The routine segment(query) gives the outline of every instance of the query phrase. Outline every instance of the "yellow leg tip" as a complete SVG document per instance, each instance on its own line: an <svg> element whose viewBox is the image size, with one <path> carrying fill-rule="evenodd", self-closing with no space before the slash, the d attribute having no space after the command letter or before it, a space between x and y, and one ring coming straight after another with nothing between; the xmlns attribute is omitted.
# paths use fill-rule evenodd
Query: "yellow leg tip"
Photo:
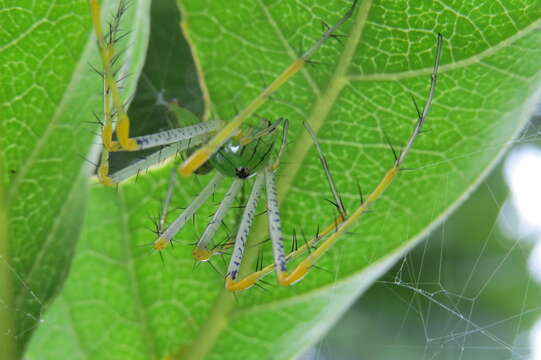
<svg viewBox="0 0 541 360"><path fill-rule="evenodd" d="M130 123L128 116L124 113L119 115L119 120L116 131L117 137L123 151L134 151L139 150L139 146L135 140L129 137L129 133Z"/></svg>
<svg viewBox="0 0 541 360"><path fill-rule="evenodd" d="M89 4L91 16L94 28L96 32L98 39L98 43L99 41L102 45L103 43L103 35L101 31L100 10L100 3L96 0L89 0Z"/></svg>
<svg viewBox="0 0 541 360"><path fill-rule="evenodd" d="M112 137L113 129L111 124L105 124L102 129L102 142L104 146L107 150L111 151L112 143Z"/></svg>
<svg viewBox="0 0 541 360"><path fill-rule="evenodd" d="M278 276L278 283L283 286L289 286L294 284L300 281L306 276L310 269L311 265L306 262L301 262L293 271L292 273L288 275L284 273L280 273Z"/></svg>
<svg viewBox="0 0 541 360"><path fill-rule="evenodd" d="M122 149L121 145L116 141L112 141L108 142L103 142L103 144L105 151L111 152L115 152L123 150Z"/></svg>
<svg viewBox="0 0 541 360"><path fill-rule="evenodd" d="M115 141L112 141L110 145L110 149L106 149L110 152L115 152L123 150L119 142Z"/></svg>
<svg viewBox="0 0 541 360"><path fill-rule="evenodd" d="M100 5L98 1L96 0L89 0L89 4L91 11L92 16L98 16L99 18L100 6Z"/></svg>
<svg viewBox="0 0 541 360"><path fill-rule="evenodd" d="M283 286L287 286L289 285L288 278L287 274L283 273L280 273L277 277L278 284Z"/></svg>
<svg viewBox="0 0 541 360"><path fill-rule="evenodd" d="M208 261L212 255L212 252L207 249L198 247L197 247L193 250L192 254L193 258L198 261Z"/></svg>
<svg viewBox="0 0 541 360"><path fill-rule="evenodd" d="M109 168L107 165L100 165L97 172L99 183L104 186L114 186L115 184L113 180L113 179L108 176Z"/></svg>
<svg viewBox="0 0 541 360"><path fill-rule="evenodd" d="M245 290L251 287L257 282L258 278L259 278L258 273L253 273L253 274L246 277L236 282L236 281L232 279L229 275L226 278L225 285L226 289L232 292L235 292Z"/></svg>
<svg viewBox="0 0 541 360"><path fill-rule="evenodd" d="M153 246L154 249L158 251L160 251L164 250L167 246L169 242L165 239L161 237L158 238L158 239L154 241Z"/></svg>
<svg viewBox="0 0 541 360"><path fill-rule="evenodd" d="M186 177L189 176L207 161L210 157L211 153L208 147L205 146L199 149L195 152L179 167L179 174Z"/></svg>
<svg viewBox="0 0 541 360"><path fill-rule="evenodd" d="M98 176L99 183L104 186L108 187L113 186L115 185L114 181L108 176L100 176L99 178Z"/></svg>
<svg viewBox="0 0 541 360"><path fill-rule="evenodd" d="M122 150L127 151L135 151L139 150L140 147L134 139L130 138L123 138L125 139L119 138L120 146Z"/></svg>

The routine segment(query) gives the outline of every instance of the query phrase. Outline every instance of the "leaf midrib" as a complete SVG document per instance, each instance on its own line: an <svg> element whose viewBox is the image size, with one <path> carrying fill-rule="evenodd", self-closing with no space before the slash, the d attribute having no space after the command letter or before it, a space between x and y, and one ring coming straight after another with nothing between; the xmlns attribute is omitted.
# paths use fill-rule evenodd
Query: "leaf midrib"
<svg viewBox="0 0 541 360"><path fill-rule="evenodd" d="M311 114L307 120L317 134L324 122L336 99L347 82L346 74L363 31L372 1L367 0L362 2L355 16L350 20L354 24L334 73L330 80L323 96L317 98L315 103L312 107ZM191 343L190 350L184 359L204 359L216 342L220 334L228 325L230 316L238 304L232 294L224 288L219 294L208 317L200 329L199 336ZM308 152L311 145L311 138L305 131L301 136L292 154L294 158L284 172L284 176L278 181L279 202L283 201L289 189L291 184L300 168L300 164ZM254 251L247 251L243 263L243 268L250 267L254 262L257 256ZM252 233L257 233L266 229L266 219L259 219L256 223Z"/></svg>

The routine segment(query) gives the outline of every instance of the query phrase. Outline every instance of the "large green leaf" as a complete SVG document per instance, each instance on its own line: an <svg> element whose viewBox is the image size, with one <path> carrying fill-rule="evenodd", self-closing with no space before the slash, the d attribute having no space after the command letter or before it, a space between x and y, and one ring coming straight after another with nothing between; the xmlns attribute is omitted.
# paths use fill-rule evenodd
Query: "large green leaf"
<svg viewBox="0 0 541 360"><path fill-rule="evenodd" d="M60 289L72 259L73 251L85 212L85 203L90 166L82 160L87 157L95 136L96 127L92 112L98 113L101 106L102 87L100 78L88 64L99 67L99 60L92 31L87 0L71 0L62 2L36 1L0 1L1 19L0 71L2 78L0 97L0 151L3 156L5 172L0 174L7 186L6 191L8 218L9 257L2 258L13 279L13 298L5 303L13 303L13 307L6 310L14 313L16 325L15 334L21 351L40 319L43 308ZM133 73L125 82L127 96L134 88L138 73L143 64L148 26L145 1L134 1L126 17L123 30L131 32L125 41L131 43L123 58L130 58L130 66L122 70L121 74ZM110 1L105 11L109 14L119 1Z"/></svg>
<svg viewBox="0 0 541 360"><path fill-rule="evenodd" d="M223 278L206 265L193 269L189 246L180 245L165 254L164 265L145 245L153 240L149 215L157 212L167 186L167 169L155 172L117 189L93 188L83 234L69 282L36 337L28 357L38 359L55 359L67 351L75 358L107 359L112 358L148 359L173 354L178 358L241 359L292 358L318 339L354 299L464 198L495 163L528 118L540 86L541 8L536 0L518 2L473 4L468 1L419 2L415 5L401 1L366 1L361 1L352 19L340 29L343 45L332 39L313 57L317 63L302 70L257 113L268 118L287 117L291 123L290 145L278 178L284 229L290 239L294 229L310 234L331 221L335 210L324 200L330 196L316 154L300 123L306 119L318 133L347 206L350 210L358 206L357 182L369 193L394 160L383 135L385 131L396 147L405 143L417 116L410 97L422 103L428 90L437 32L444 33L445 43L437 95L425 128L430 131L420 137L405 165L416 170L402 173L375 206L318 264L329 272L313 271L304 281L290 288L252 289L235 297L222 289ZM320 19L332 24L347 10L349 2L314 1L309 4L290 1L258 1L228 2L188 0L181 3L192 45L205 81L211 109L216 117L229 119L295 58L298 48L309 46L321 34ZM173 200L176 207L186 206L209 177L198 178L181 180ZM210 203L200 211L194 226L187 227L177 239L180 244L193 243L206 224L206 217L216 206ZM255 224L252 241L264 241L266 224L262 215ZM160 53L166 59L172 46L165 44ZM154 19L153 23L165 22L168 16ZM219 272L224 268L220 261L215 262Z"/></svg>

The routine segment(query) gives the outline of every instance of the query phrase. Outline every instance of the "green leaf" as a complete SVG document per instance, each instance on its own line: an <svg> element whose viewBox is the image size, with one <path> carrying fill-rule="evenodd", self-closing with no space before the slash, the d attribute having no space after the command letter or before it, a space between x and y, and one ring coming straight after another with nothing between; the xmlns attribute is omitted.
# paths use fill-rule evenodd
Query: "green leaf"
<svg viewBox="0 0 541 360"><path fill-rule="evenodd" d="M2 259L11 272L13 291L13 306L18 347L21 352L40 319L44 308L60 289L72 259L73 251L85 212L85 204L90 167L83 158L94 157L99 148L95 145L93 153L89 153L92 144L98 142L95 135L96 125L92 114L101 108L102 87L100 77L92 70L89 63L99 68L99 57L96 51L87 1L82 0L58 2L17 1L17 7L0 0L3 23L0 36L3 40L0 46L0 71L2 78L0 97L0 154L3 158L5 171L0 174L6 185L6 204L8 215L9 256ZM127 96L133 91L138 72L142 66L148 28L144 1L135 1L126 18L124 31L133 30L126 39L131 45L123 56L131 59L129 67L122 70L120 74L133 73L125 82ZM118 5L116 1L108 3L107 13Z"/></svg>
<svg viewBox="0 0 541 360"><path fill-rule="evenodd" d="M530 116L536 96L540 94L541 10L536 0L510 4L473 4L467 1L421 2L414 6L389 0L361 2L353 18L340 29L342 45L332 38L315 55L313 61L273 96L257 114L270 119L287 116L291 124L290 144L279 173L279 191L284 230L289 242L294 229L310 235L333 220L335 209L325 200L331 196L310 139L300 124L306 119L317 132L349 212L359 205L357 181L367 195L394 161L384 133L398 149L406 142L417 117L411 98L422 104L428 91L437 32L443 33L445 40L439 83L425 133L418 140L404 167L416 170L402 172L378 202L317 265L327 271L314 270L300 283L287 288L265 286L268 292L255 288L234 296L222 289L223 277L204 264L194 269L189 244L197 240L216 204L208 204L199 212L194 226L186 227L177 238L179 244L165 253L163 265L146 245L154 241L149 216L158 212L167 187L168 169L153 172L117 189L93 188L83 235L69 281L36 337L28 358L54 359L69 350L72 358L107 359L111 358L158 359L170 354L183 359L229 359L294 358L317 340L357 297L464 199L497 161ZM307 47L321 35L320 20L332 25L348 8L349 2L313 1L310 5L287 1L222 2L207 0L184 0L182 6L189 37L205 82L203 89L214 117L229 120L296 57L297 48ZM185 207L210 177L180 180L173 201L174 207ZM253 231L252 243L266 239L266 218L260 215ZM254 247L245 262L253 269ZM173 46L164 44L160 55L165 56ZM152 19L154 24L164 23L170 16ZM222 272L224 266L218 258L213 264ZM216 193L217 202L224 189Z"/></svg>

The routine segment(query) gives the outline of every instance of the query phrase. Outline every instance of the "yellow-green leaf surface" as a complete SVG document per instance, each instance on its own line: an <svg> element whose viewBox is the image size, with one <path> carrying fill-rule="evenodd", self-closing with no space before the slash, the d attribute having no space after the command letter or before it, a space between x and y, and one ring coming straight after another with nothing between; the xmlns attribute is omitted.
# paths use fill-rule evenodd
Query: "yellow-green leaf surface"
<svg viewBox="0 0 541 360"><path fill-rule="evenodd" d="M0 151L4 161L4 170L0 175L7 185L5 194L8 214L9 255L1 258L12 279L13 298L5 302L0 298L0 311L12 311L16 323L15 336L21 350L39 322L44 308L60 289L72 259L73 251L85 212L89 166L84 160L96 138L93 112L98 112L101 106L102 88L100 77L91 68L89 64L99 67L99 60L92 31L88 3L84 0L60 1L0 1L0 71L1 75L0 106ZM126 19L124 31L131 31L127 40L131 45L122 58L130 58L129 66L121 70L122 74L137 74L143 63L149 19L145 17L145 1L134 1ZM134 87L137 75L125 81L127 95ZM109 14L118 2L114 1L104 10ZM13 307L5 308L11 302Z"/></svg>
<svg viewBox="0 0 541 360"><path fill-rule="evenodd" d="M287 289L263 284L267 291L255 288L234 296L223 290L223 277L205 264L194 268L189 244L197 240L224 189L215 193L215 200L202 209L193 223L176 238L178 245L164 253L164 262L145 245L154 240L149 216L157 213L169 182L166 169L142 177L118 189L93 188L78 253L67 285L36 337L28 357L32 359L56 359L67 351L73 359L162 359L167 355L180 359L290 359L301 353L331 326L353 300L410 248L469 193L519 133L530 114L541 84L541 8L537 0L508 2L420 1L362 0L351 19L338 32L346 37L331 39L315 55L313 61L281 89L257 113L267 118L287 117L291 124L290 143L277 179L284 229L290 245L293 232L311 234L332 221L335 211L327 200L331 196L310 139L301 126L307 120L317 132L349 212L359 205L357 181L367 195L394 161L384 133L398 149L406 142L417 117L412 97L422 105L428 91L438 31L444 35L444 48L435 100L425 128L404 165L414 171L403 171L379 201L317 265L326 271L313 270L303 281ZM179 0L191 45L201 72L213 117L229 119L248 102L321 34L322 20L331 26L349 8L349 1L241 1ZM179 179L173 201L176 208L185 207L210 177ZM251 242L266 240L266 220L263 214L256 221ZM213 263L220 274L224 265L219 258ZM171 18L169 14L152 22L156 23ZM164 45L163 58L171 55ZM266 280L274 285L273 275Z"/></svg>

